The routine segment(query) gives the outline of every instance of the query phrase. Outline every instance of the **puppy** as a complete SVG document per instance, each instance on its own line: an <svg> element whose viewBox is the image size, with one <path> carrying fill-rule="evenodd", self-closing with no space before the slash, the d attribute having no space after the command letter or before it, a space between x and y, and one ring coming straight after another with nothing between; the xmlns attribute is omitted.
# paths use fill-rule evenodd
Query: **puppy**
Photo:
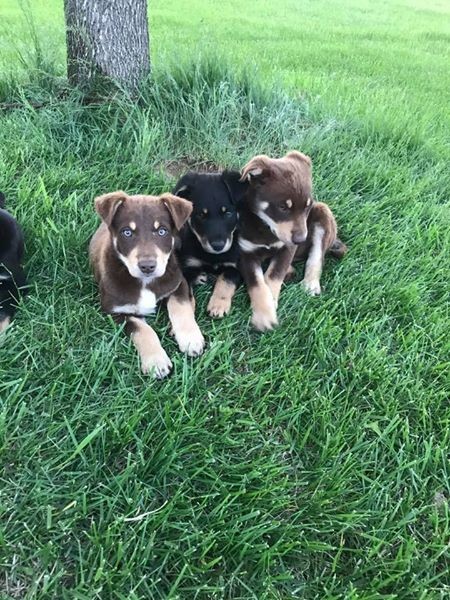
<svg viewBox="0 0 450 600"><path fill-rule="evenodd" d="M282 158L274 159L262 154L251 159L242 170L242 180L248 181L249 187L240 215L240 235L239 244L241 252L240 269L248 290L253 311L252 322L256 329L262 331L272 329L277 323L276 310L282 282L290 270L293 259L306 258L303 286L310 294L320 294L320 278L325 252L342 257L347 248L337 237L337 226L331 211L325 204L313 201L311 163L310 157L294 150ZM263 274L262 265L267 259L269 263L267 270Z"/></svg>
<svg viewBox="0 0 450 600"><path fill-rule="evenodd" d="M211 317L221 318L230 311L233 296L241 281L241 277L237 268L239 249L237 238L238 216L238 206L248 186L247 181L240 182L241 174L235 170L212 174L189 172L180 179L175 187L174 194L192 202L193 211L182 233L182 245L179 259L185 276L189 284L206 281L208 273L217 276L213 293L208 304L207 310Z"/></svg>
<svg viewBox="0 0 450 600"><path fill-rule="evenodd" d="M17 301L21 293L25 293L26 279L25 274L20 264L23 256L24 247L23 234L16 220L4 209L5 205L5 199L4 194L0 192L0 333L7 328L15 311Z"/></svg>
<svg viewBox="0 0 450 600"><path fill-rule="evenodd" d="M145 316L154 312L159 301L167 298L167 306L174 336L181 351L191 356L201 355L204 347L204 339L194 317L189 287L183 276L175 255L174 246L179 232L191 213L192 205L183 199L167 194L158 197L141 195L131 196L122 191L118 191L95 198L95 208L103 221L91 240L89 252L94 274L99 286L103 312L113 315L117 322L125 322L127 332L131 337L139 353L142 371L147 373L152 371L157 378L163 378L169 374L172 364L153 329L145 321Z"/></svg>

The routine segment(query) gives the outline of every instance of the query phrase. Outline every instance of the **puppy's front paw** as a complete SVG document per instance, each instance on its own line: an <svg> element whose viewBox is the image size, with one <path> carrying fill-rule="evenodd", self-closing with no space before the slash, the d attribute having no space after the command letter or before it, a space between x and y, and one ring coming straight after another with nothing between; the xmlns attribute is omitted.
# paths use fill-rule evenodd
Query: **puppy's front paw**
<svg viewBox="0 0 450 600"><path fill-rule="evenodd" d="M203 336L199 328L197 328L185 333L180 334L180 332L176 337L177 341L180 351L185 353L189 356L194 357L201 355L204 349L205 341Z"/></svg>
<svg viewBox="0 0 450 600"><path fill-rule="evenodd" d="M278 323L277 317L275 311L270 311L266 312L253 312L252 319L252 323L256 330L261 331L261 332L270 330L274 328Z"/></svg>
<svg viewBox="0 0 450 600"><path fill-rule="evenodd" d="M316 296L321 294L321 288L319 280L309 280L303 279L302 281L302 285L306 292L313 296Z"/></svg>
<svg viewBox="0 0 450 600"><path fill-rule="evenodd" d="M207 311L210 316L216 318L221 318L230 312L232 302L230 298L221 298L213 295L210 299L207 307Z"/></svg>
<svg viewBox="0 0 450 600"><path fill-rule="evenodd" d="M162 348L159 352L150 354L141 360L141 369L144 375L153 373L154 377L158 379L162 379L168 375L169 375L173 365L166 352Z"/></svg>

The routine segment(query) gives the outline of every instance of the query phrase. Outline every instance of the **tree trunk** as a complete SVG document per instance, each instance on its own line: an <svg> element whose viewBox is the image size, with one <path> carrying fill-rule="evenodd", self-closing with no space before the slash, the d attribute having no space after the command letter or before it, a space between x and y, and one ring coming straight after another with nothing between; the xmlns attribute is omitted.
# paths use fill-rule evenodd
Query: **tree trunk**
<svg viewBox="0 0 450 600"><path fill-rule="evenodd" d="M147 14L147 0L64 0L67 34L68 77L71 84L85 88L92 86L99 77L112 79L132 91L149 74L150 68L148 23Z"/></svg>

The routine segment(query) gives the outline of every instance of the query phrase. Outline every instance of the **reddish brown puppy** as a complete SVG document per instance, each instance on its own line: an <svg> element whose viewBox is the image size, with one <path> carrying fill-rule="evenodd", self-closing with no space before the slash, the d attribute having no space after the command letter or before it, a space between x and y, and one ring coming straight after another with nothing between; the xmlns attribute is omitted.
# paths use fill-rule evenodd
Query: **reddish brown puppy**
<svg viewBox="0 0 450 600"><path fill-rule="evenodd" d="M314 202L312 194L311 159L298 151L292 151L282 158L275 159L262 155L252 158L242 170L242 180L249 180L249 189L240 214L240 235L239 244L241 252L240 269L247 286L253 311L252 324L260 331L272 329L277 323L276 311L281 285L291 268L293 259L305 258L306 262L303 285L308 292L315 295L320 293L320 277L325 253L329 252L337 256L343 256L347 247L337 238L337 226L331 210L324 203ZM267 259L269 264L265 274L262 268Z"/></svg>
<svg viewBox="0 0 450 600"><path fill-rule="evenodd" d="M172 364L153 329L146 323L145 316L154 312L159 301L167 298L167 306L173 333L181 351L193 357L201 354L204 347L204 339L195 320L189 287L181 272L174 251L176 237L192 211L191 203L168 193L158 197L140 195L130 196L120 190L95 198L95 208L103 221L91 240L90 247L90 259L100 291L102 309L120 322L126 322L126 331L130 335L139 353L142 371L146 373L151 372L159 379L169 374Z"/></svg>

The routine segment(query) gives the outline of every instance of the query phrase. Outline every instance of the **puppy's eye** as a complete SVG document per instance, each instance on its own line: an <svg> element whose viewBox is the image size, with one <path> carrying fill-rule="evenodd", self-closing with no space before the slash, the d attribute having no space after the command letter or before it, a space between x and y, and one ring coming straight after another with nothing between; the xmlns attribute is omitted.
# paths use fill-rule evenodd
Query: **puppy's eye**
<svg viewBox="0 0 450 600"><path fill-rule="evenodd" d="M131 238L133 234L132 230L129 228L127 227L121 230L121 235L126 238Z"/></svg>
<svg viewBox="0 0 450 600"><path fill-rule="evenodd" d="M226 217L228 217L228 218L232 216L232 212L228 210L227 209L224 213L223 211L223 215Z"/></svg>
<svg viewBox="0 0 450 600"><path fill-rule="evenodd" d="M168 231L165 227L161 227L157 230L157 234L162 237L166 235L168 232Z"/></svg>
<svg viewBox="0 0 450 600"><path fill-rule="evenodd" d="M290 211L290 207L284 204L283 205L279 205L281 206L279 207L282 212L286 212Z"/></svg>

